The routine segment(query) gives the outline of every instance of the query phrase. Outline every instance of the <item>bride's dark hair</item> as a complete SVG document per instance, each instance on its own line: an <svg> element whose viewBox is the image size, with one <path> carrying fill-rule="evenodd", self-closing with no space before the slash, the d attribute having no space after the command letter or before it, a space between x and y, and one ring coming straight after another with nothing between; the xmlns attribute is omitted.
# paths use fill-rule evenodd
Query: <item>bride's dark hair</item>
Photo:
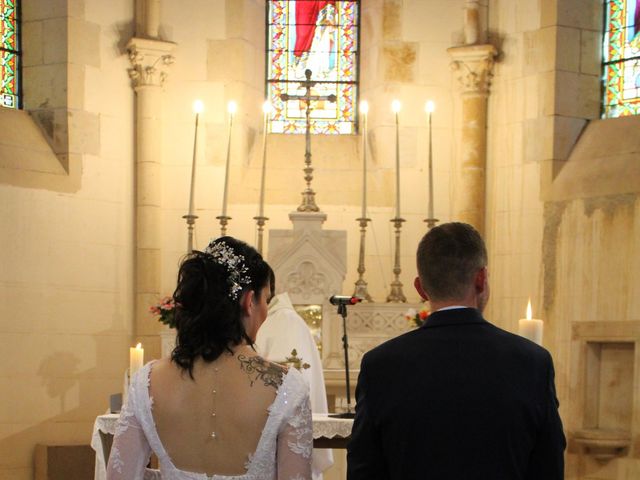
<svg viewBox="0 0 640 480"><path fill-rule="evenodd" d="M177 287L173 295L176 305L175 319L177 332L176 346L172 353L172 360L182 369L188 371L192 377L193 363L199 356L209 363L218 358L225 350L231 352L231 348L245 341L250 345L254 344L247 334L241 321L241 311L240 300L245 291L253 290L259 299L262 289L270 282L271 294L273 294L275 280L273 271L256 250L242 241L226 236L212 241L204 252L194 251L183 259L179 270Z"/></svg>

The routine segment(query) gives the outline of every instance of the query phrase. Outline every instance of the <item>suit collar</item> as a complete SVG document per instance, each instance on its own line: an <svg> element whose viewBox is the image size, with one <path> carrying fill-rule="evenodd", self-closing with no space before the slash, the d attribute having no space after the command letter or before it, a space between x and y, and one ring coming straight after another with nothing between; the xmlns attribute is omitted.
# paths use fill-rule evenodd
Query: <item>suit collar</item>
<svg viewBox="0 0 640 480"><path fill-rule="evenodd" d="M482 316L482 315L476 308L463 308L459 309L437 311L429 315L426 322L422 326L421 328L430 328L434 327L458 325L471 324L479 324L488 323Z"/></svg>

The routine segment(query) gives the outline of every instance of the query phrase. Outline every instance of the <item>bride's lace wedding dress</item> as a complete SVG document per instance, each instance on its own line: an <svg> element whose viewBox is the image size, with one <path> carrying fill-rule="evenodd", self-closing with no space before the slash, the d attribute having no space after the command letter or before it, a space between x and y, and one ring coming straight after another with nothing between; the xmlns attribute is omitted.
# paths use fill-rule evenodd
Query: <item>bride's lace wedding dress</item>
<svg viewBox="0 0 640 480"><path fill-rule="evenodd" d="M312 450L312 428L308 386L298 371L293 368L281 376L275 399L268 409L268 416L259 438L255 452L249 455L244 466L245 472L238 475L210 475L182 470L176 467L161 440L153 416L154 400L150 393L150 378L153 362L143 367L132 379L127 404L122 411L116 432L107 470L107 480L126 480L149 479L176 480L311 480L310 461ZM159 470L150 470L146 468L152 452L158 457Z"/></svg>

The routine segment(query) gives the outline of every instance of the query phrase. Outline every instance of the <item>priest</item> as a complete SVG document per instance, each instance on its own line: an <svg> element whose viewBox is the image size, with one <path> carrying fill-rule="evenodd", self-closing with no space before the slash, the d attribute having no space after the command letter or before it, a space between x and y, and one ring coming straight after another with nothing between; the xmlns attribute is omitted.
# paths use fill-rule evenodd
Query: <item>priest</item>
<svg viewBox="0 0 640 480"><path fill-rule="evenodd" d="M311 366L307 369L301 369L303 376L310 386L310 392L311 408L313 413L327 414L328 410L322 363L315 341L306 323L295 310L287 292L274 296L270 303L268 317L258 331L256 342L256 347L259 353L268 360L276 362L284 362L291 354L292 350L296 350L302 364L306 363ZM333 458L332 451L328 449L314 449L312 467L314 480L322 480L322 472L333 465Z"/></svg>

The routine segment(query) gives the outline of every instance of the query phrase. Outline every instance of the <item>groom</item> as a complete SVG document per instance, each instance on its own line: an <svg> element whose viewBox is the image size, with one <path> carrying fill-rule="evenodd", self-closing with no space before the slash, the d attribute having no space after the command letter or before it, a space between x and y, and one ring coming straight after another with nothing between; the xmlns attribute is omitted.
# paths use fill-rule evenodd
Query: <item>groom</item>
<svg viewBox="0 0 640 480"><path fill-rule="evenodd" d="M422 327L389 341L370 351L363 358L356 393L356 415L348 451L348 480L396 479L471 480L499 479L554 480L563 479L563 452L566 445L555 392L553 363L549 352L528 340L497 328L482 317L482 312L489 298L486 249L483 240L472 226L461 223L447 223L432 229L422 238L417 251L418 276L414 285L422 297L429 300L432 313Z"/></svg>

